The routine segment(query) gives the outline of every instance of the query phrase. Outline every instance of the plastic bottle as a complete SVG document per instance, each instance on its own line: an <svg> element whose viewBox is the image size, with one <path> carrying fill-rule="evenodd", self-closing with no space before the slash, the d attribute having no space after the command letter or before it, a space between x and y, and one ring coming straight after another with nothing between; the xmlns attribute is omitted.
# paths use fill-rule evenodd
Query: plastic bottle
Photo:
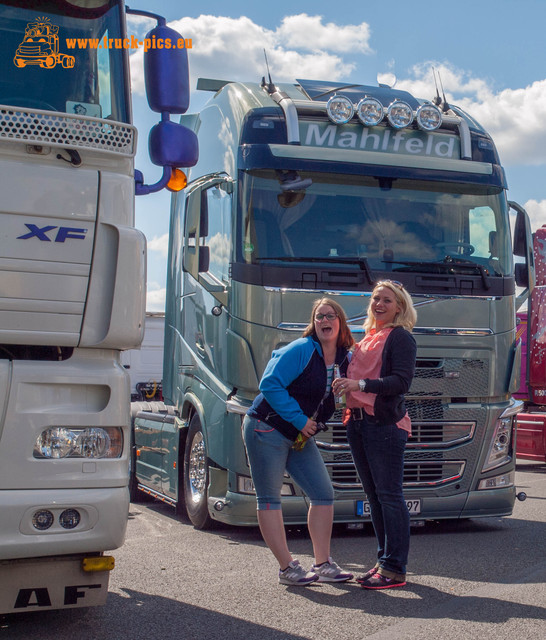
<svg viewBox="0 0 546 640"><path fill-rule="evenodd" d="M346 407L346 398L344 393L339 395L335 395L335 406L336 410L343 409ZM334 367L334 372L333 379L341 378L340 369L339 365L335 364Z"/></svg>
<svg viewBox="0 0 546 640"><path fill-rule="evenodd" d="M304 436L302 432L300 432L297 437L292 446L292 448L299 451L300 450L304 447L308 439L306 436Z"/></svg>

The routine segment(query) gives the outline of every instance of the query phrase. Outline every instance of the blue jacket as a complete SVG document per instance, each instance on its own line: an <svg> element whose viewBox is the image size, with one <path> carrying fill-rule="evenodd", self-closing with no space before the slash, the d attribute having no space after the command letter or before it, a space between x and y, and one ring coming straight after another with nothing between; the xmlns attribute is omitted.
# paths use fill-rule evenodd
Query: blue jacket
<svg viewBox="0 0 546 640"><path fill-rule="evenodd" d="M294 440L305 426L308 418L314 415L325 395L327 380L327 373L320 342L313 337L309 336L296 340L282 348L274 351L260 382L260 393L255 399L247 414L264 422L276 429L289 439ZM331 391L320 407L316 420L324 423L330 418L335 409L333 393ZM339 364L341 373L345 375L348 364L347 349L340 347L336 351L335 363Z"/></svg>

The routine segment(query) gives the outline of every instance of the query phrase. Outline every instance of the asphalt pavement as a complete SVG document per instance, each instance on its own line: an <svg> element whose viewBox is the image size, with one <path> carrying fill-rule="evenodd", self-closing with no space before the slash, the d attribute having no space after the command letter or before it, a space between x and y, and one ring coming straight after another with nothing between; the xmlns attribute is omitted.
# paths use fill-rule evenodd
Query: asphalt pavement
<svg viewBox="0 0 546 640"><path fill-rule="evenodd" d="M108 601L105 607L17 615L0 618L0 640L75 640L194 640L224 639L259 640L372 638L376 640L432 639L455 640L483 637L499 640L532 639L546 637L546 464L519 462L516 476L517 490L527 492L527 501L516 503L512 517L475 519L459 522L432 522L413 530L407 587L380 591L364 591L357 583L331 584L319 583L309 587L289 587L278 585L275 561L265 546L257 529L224 527L211 531L197 531L188 522L178 519L168 506L156 503L132 504L126 544L114 553L117 565L112 575ZM356 574L368 569L374 558L374 538L369 525L359 532L336 527L332 543L332 555L340 565ZM288 530L289 547L304 565L312 564L311 547L305 527Z"/></svg>

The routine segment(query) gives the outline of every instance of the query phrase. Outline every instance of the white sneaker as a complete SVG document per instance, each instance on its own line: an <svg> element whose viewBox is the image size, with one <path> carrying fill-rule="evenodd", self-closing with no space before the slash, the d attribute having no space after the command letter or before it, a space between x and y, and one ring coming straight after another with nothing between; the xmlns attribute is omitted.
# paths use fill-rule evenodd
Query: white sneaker
<svg viewBox="0 0 546 640"><path fill-rule="evenodd" d="M335 561L330 557L327 562L320 565L312 565L312 571L317 575L320 582L344 582L353 579L353 574L343 571Z"/></svg>
<svg viewBox="0 0 546 640"><path fill-rule="evenodd" d="M298 560L292 560L285 570L279 570L279 583L282 584L296 586L305 586L318 580L320 578L313 572L308 572L300 565Z"/></svg>

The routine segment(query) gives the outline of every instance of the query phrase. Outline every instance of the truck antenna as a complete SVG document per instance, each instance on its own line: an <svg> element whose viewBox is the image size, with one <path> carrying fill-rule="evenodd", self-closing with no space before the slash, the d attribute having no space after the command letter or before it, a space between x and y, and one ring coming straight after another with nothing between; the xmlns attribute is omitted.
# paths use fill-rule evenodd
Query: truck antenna
<svg viewBox="0 0 546 640"><path fill-rule="evenodd" d="M441 76L439 70L438 72L438 76L440 83L440 84L442 91L443 102L442 103L442 111L445 113L449 111L450 107L450 105L448 104L446 99L442 81Z"/></svg>
<svg viewBox="0 0 546 640"><path fill-rule="evenodd" d="M436 95L434 99L433 98L433 103L437 106L439 106L442 102L441 98L439 94L438 84L436 76L436 71L434 67L432 67L433 78L434 80L436 91Z"/></svg>
<svg viewBox="0 0 546 640"><path fill-rule="evenodd" d="M265 48L264 49L264 54L267 71L268 78L270 83L266 83L265 78L264 76L262 79L262 87L265 87L268 92L269 93L273 93L276 89L271 77L267 56Z"/></svg>

